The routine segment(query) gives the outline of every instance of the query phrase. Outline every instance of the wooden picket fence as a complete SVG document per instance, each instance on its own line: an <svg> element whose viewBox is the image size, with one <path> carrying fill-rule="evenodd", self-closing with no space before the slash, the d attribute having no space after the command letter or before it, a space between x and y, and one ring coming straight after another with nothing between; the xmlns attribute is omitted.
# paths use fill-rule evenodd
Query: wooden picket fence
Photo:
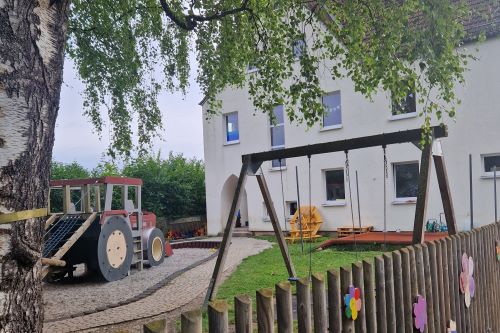
<svg viewBox="0 0 500 333"><path fill-rule="evenodd" d="M235 314L234 323L236 332L252 332L256 328L261 332L294 332L294 318L299 333L350 332L419 332L415 326L414 304L418 295L425 297L427 321L424 332L447 332L451 321L456 322L456 332L500 332L500 262L497 258L496 245L500 237L500 223L495 223L436 241L408 247L376 257L374 263L366 261L354 263L351 267L345 267L322 274L313 274L312 279L302 279L296 282L296 316L293 315L292 294L290 282L277 283L274 289L261 289L256 292L256 317L254 322L251 299L248 295L236 296L234 306ZM228 306L225 301L216 301L209 304L208 311L209 333L229 332ZM473 276L475 283L475 294L471 301L470 307L466 307L464 294L460 287L460 277L462 270L462 258L464 253L473 259ZM356 320L349 319L345 313L344 297L352 284L361 290L362 307ZM201 310L184 313L181 317L181 333L202 333Z"/></svg>

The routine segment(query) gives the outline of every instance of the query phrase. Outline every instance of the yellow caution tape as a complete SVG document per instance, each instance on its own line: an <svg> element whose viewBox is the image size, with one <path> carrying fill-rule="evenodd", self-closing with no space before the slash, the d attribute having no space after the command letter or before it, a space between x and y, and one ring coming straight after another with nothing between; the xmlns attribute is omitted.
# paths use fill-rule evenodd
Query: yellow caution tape
<svg viewBox="0 0 500 333"><path fill-rule="evenodd" d="M48 215L48 211L47 208L41 208L39 209L28 210L12 213L4 214L0 214L0 224L12 223L13 222L34 218L44 217Z"/></svg>

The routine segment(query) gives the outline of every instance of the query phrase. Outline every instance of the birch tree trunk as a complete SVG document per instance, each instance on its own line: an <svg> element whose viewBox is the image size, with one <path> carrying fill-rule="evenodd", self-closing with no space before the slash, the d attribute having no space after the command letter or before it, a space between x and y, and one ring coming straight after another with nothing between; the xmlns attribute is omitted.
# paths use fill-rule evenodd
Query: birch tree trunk
<svg viewBox="0 0 500 333"><path fill-rule="evenodd" d="M48 0L0 0L0 214L46 207L51 158L54 139L54 131L59 102L62 79L65 41L69 6L69 0L56 0L51 7ZM0 225L0 332L41 332L43 323L43 312L41 282L39 278L41 245L43 232L42 222L39 218L7 225Z"/></svg>

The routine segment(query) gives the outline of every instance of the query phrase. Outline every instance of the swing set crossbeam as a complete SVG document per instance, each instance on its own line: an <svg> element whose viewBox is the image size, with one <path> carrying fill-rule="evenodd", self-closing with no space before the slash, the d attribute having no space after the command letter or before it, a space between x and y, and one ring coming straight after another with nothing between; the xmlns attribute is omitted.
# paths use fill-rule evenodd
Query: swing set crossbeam
<svg viewBox="0 0 500 333"><path fill-rule="evenodd" d="M250 160L252 164L259 164L265 161L313 155L336 152L348 151L358 149L404 143L412 143L419 142L422 138L423 133L421 128L387 133L342 140L295 147L242 155L242 160ZM441 126L435 126L430 128L432 138L435 139L449 136L445 125Z"/></svg>

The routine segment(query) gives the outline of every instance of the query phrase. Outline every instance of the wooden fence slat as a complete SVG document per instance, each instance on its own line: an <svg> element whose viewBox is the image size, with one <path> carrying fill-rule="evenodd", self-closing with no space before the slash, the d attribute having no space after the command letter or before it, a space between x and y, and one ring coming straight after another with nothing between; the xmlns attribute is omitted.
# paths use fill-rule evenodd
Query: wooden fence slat
<svg viewBox="0 0 500 333"><path fill-rule="evenodd" d="M274 333L274 313L273 298L272 289L268 288L257 290L256 295L257 325L259 333Z"/></svg>
<svg viewBox="0 0 500 333"><path fill-rule="evenodd" d="M416 267L417 275L417 282L418 294L422 296L427 300L425 285L425 275L424 268L423 255L422 246L419 244L414 246L415 252ZM428 333L428 325L426 325L425 330L424 332ZM429 314L429 312L427 308L427 317Z"/></svg>
<svg viewBox="0 0 500 333"><path fill-rule="evenodd" d="M349 292L349 288L352 284L353 283L352 279L352 275L350 269L347 267L341 267L340 270L340 277L341 295L345 295ZM342 332L354 332L354 322L351 318L347 318L347 316L343 312L342 319ZM345 310L345 307L343 306L343 310Z"/></svg>
<svg viewBox="0 0 500 333"><path fill-rule="evenodd" d="M328 321L326 307L325 287L324 276L322 273L313 273L312 276L312 284L313 306L313 314L314 332L319 333L327 332Z"/></svg>
<svg viewBox="0 0 500 333"><path fill-rule="evenodd" d="M461 293L460 288L460 274L462 271L462 266L463 242L463 238L464 240L463 234L459 234L457 240L457 258L458 270L457 272L458 276L459 296L460 312L461 316L456 320L461 322L460 325L460 332L466 332L467 327L466 314L466 309L464 301L464 295Z"/></svg>
<svg viewBox="0 0 500 333"><path fill-rule="evenodd" d="M341 332L342 314L342 298L340 288L340 278L337 272L333 270L329 270L327 273L328 295L328 310L329 328L329 332Z"/></svg>
<svg viewBox="0 0 500 333"><path fill-rule="evenodd" d="M367 332L373 333L377 333L377 324L375 296L375 289L374 274L372 266L372 263L365 260L362 264L363 264L363 270L364 290L363 301L365 313L366 320L366 324Z"/></svg>
<svg viewBox="0 0 500 333"><path fill-rule="evenodd" d="M360 297L362 301L361 308L360 312L358 312L358 316L355 322L355 328L356 332L367 332L366 325L366 316L365 303L364 299L365 297L364 278L364 273L362 263L358 262L353 264L352 267L353 282L354 286L360 289Z"/></svg>
<svg viewBox="0 0 500 333"><path fill-rule="evenodd" d="M384 319L388 317L387 316L386 308L385 303L386 305L385 277L384 260L382 256L376 256L375 259L375 276L376 296L377 318L378 318L377 322L378 332L387 332L387 321Z"/></svg>
<svg viewBox="0 0 500 333"><path fill-rule="evenodd" d="M428 246L425 242L423 245L422 243L423 265L424 271L425 287L427 307L427 322L428 332L432 333L436 332L440 332L439 328L435 328L434 323L434 305L435 301L433 295L432 285L433 283L431 269L429 254Z"/></svg>
<svg viewBox="0 0 500 333"><path fill-rule="evenodd" d="M451 251L450 251L453 264L453 268L450 275L450 285L452 288L453 295L450 300L454 302L455 306L454 305L455 311L451 320L455 321L457 326L457 330L461 329L460 323L461 313L460 300L459 277L459 262L458 258L457 249L458 236L454 235L450 237L451 239Z"/></svg>
<svg viewBox="0 0 500 333"><path fill-rule="evenodd" d="M395 301L394 282L393 269L393 265L392 256L386 252L383 256L384 264L385 286L385 292L386 296L385 299L387 327L387 332L392 333L396 333L396 321L395 310L396 306Z"/></svg>
<svg viewBox="0 0 500 333"><path fill-rule="evenodd" d="M442 239L441 239L437 242L440 242L441 246L442 259L443 269L443 287L445 303L445 315L446 321L449 321L451 317L451 309L449 299L449 283L450 285L449 277L448 256L447 247L444 240Z"/></svg>
<svg viewBox="0 0 500 333"><path fill-rule="evenodd" d="M402 262L401 251L393 251L392 254L393 267L394 287L394 301L396 305L395 308L396 330L398 332L404 332L405 330L404 298L403 291L403 281Z"/></svg>
<svg viewBox="0 0 500 333"><path fill-rule="evenodd" d="M293 318L292 297L291 284L288 282L282 282L275 285L276 296L276 300L277 322L278 333L293 333Z"/></svg>
<svg viewBox="0 0 500 333"><path fill-rule="evenodd" d="M474 311L474 327L477 332L485 332L485 309L482 307L484 300L485 302L483 292L485 290L484 271L482 255L477 246L478 241L477 237L478 229L474 229L471 233L471 237L469 241L471 249L472 257L474 261L474 272L473 276L477 285L481 287L476 288L475 292L475 296L473 301Z"/></svg>
<svg viewBox="0 0 500 333"><path fill-rule="evenodd" d="M439 315L442 322L443 327L447 327L448 320L446 316L445 303L444 288L443 286L445 277L444 276L443 264L442 243L436 240L435 245L436 254L437 270L437 279L436 283L438 286L438 293L437 295L439 303Z"/></svg>
<svg viewBox="0 0 500 333"><path fill-rule="evenodd" d="M196 310L185 312L181 314L181 332L184 333L202 333L202 314L200 309Z"/></svg>
<svg viewBox="0 0 500 333"><path fill-rule="evenodd" d="M448 275L446 276L448 287L448 292L449 292L447 301L450 305L450 320L456 320L456 311L454 298L456 297L454 287L455 283L454 278L455 264L454 266L455 256L452 246L452 240L450 236L445 239L445 245L447 249L448 267Z"/></svg>
<svg viewBox="0 0 500 333"><path fill-rule="evenodd" d="M412 275L411 277L410 258L410 253L407 247L406 248L401 249L401 253L402 266L403 288L403 303L404 312L405 332L412 333L413 331L413 317L412 300L411 283Z"/></svg>
<svg viewBox="0 0 500 333"><path fill-rule="evenodd" d="M490 243L491 251L490 258L491 273L490 277L492 292L491 296L492 298L492 302L490 308L491 315L492 321L491 325L492 327L492 332L495 332L499 330L499 322L500 318L496 313L496 309L498 309L498 298L500 298L500 293L498 289L499 287L497 283L499 274L498 275L499 263L497 258L496 251L497 231L496 224L491 226L490 237Z"/></svg>
<svg viewBox="0 0 500 333"><path fill-rule="evenodd" d="M253 333L252 320L252 301L249 295L245 295L234 296L235 323L235 329L237 333Z"/></svg>
<svg viewBox="0 0 500 333"><path fill-rule="evenodd" d="M441 320L440 311L440 304L438 279L437 266L436 249L436 245L435 240L427 244L429 260L430 271L431 279L431 283L433 299L433 306L434 328L435 332L446 332L446 326L445 319Z"/></svg>
<svg viewBox="0 0 500 333"><path fill-rule="evenodd" d="M297 295L297 311L298 333L312 333L311 318L311 294L310 290L309 281L306 277L298 280L296 285Z"/></svg>
<svg viewBox="0 0 500 333"><path fill-rule="evenodd" d="M208 303L208 309L209 333L228 333L228 308L227 304L225 300L216 300Z"/></svg>
<svg viewBox="0 0 500 333"><path fill-rule="evenodd" d="M464 313L466 314L464 315L465 321L465 331L468 332L472 332L471 320L470 315L471 317L471 310L470 306L468 309L466 306ZM462 253L467 253L468 257L470 255L467 246L467 242L468 236L467 238L466 233L463 233L461 239L461 243Z"/></svg>

